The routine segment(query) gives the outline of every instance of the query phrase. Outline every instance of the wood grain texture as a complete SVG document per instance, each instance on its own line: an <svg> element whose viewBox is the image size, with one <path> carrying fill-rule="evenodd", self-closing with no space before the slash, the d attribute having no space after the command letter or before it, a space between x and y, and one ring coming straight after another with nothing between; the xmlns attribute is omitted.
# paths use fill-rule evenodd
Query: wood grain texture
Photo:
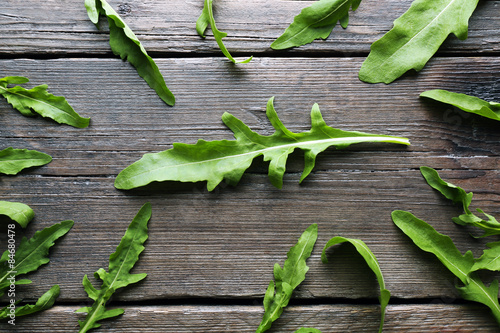
<svg viewBox="0 0 500 333"><path fill-rule="evenodd" d="M82 0L47 1L42 4L35 0L3 0L0 10L0 55L9 56L27 54L60 56L64 54L111 54L108 42L109 38L105 28L99 30L89 21ZM221 55L210 30L205 41L196 34L195 23L203 6L203 0L171 0L167 1L153 0L108 0L137 35L150 53L166 53L190 55L209 54ZM242 2L237 0L221 0L215 2L214 9L218 28L228 33L225 41L229 50L236 54L255 54L272 52L269 45L281 35L301 10L313 1L283 1L255 0ZM393 21L409 8L412 0L363 0L358 10L351 15L349 26L345 31L338 25L328 39L285 52L273 52L273 54L296 54L304 52L346 56L355 53L368 53L371 44L392 28ZM500 42L497 28L500 24L499 11L500 1L481 1L470 22L469 38L464 42L453 36L441 47L441 52L485 54L498 53Z"/></svg>
<svg viewBox="0 0 500 333"><path fill-rule="evenodd" d="M118 319L102 321L102 328L95 331L106 332L179 333L233 332L238 333L255 332L263 313L262 306L193 306L144 306L138 307L124 306L125 314ZM451 305L444 303L423 305L389 305L387 309L384 332L435 332L492 333L498 331L498 326L484 308L473 305ZM290 306L284 312L281 318L276 321L268 333L293 332L301 327L316 327L324 333L349 332L377 332L380 318L380 308L374 305L340 305ZM18 325L28 332L49 331L53 333L77 332L78 327L77 320L83 318L81 314L73 313L79 307L57 306L39 315L18 319ZM0 322L0 330L10 328L5 324Z"/></svg>

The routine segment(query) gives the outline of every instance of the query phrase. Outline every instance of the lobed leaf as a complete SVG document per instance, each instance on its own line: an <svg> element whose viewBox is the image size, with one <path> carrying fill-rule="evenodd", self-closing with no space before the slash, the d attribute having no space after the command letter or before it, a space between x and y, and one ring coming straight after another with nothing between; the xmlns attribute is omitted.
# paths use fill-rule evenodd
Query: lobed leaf
<svg viewBox="0 0 500 333"><path fill-rule="evenodd" d="M48 254L55 241L64 235L70 230L74 223L73 221L64 221L53 225L35 233L29 240L24 236L15 251L14 264L7 264L9 260L9 252L7 249L0 258L0 294L7 289L10 284L8 278L14 275L16 277L36 270L41 266L49 262ZM31 283L28 280L17 280L15 285Z"/></svg>
<svg viewBox="0 0 500 333"><path fill-rule="evenodd" d="M229 113L225 113L222 118L223 122L234 132L235 141L222 140L209 142L200 140L195 144L174 143L173 148L159 153L151 154L146 154L138 161L129 166L120 172L115 181L115 187L119 189L130 189L146 185L154 181L175 181L190 182L207 181L207 187L210 192L223 180L232 185L236 185L246 170L251 164L254 158L263 155L265 161L270 161L269 170L269 177L272 184L278 188L282 187L283 179L288 155L298 148L305 150L305 166L300 181L302 182L314 167L316 156L330 146L334 146L339 149L344 148L352 144L364 142L387 142L408 145L409 141L405 138L356 132L344 131L327 126L323 119L317 103L313 107L311 113L312 127L310 131L301 133L293 133L286 128L278 117L273 105L274 97L268 101L266 114L276 131L272 136L262 136L253 131L241 121Z"/></svg>
<svg viewBox="0 0 500 333"><path fill-rule="evenodd" d="M375 256L365 243L362 240L346 238L338 236L330 239L324 247L321 256L323 263L327 263L328 261L326 254L326 250L330 247L339 244L347 242L353 245L366 262L370 268L374 273L376 277L380 287L380 294L379 298L381 306L381 321L379 329L379 333L382 332L383 327L384 323L385 311L391 296L390 292L385 288L385 284L383 276L378 262Z"/></svg>
<svg viewBox="0 0 500 333"><path fill-rule="evenodd" d="M74 127L81 128L88 127L90 119L81 117L69 104L64 97L59 96L55 96L47 92L48 85L41 85L28 90L19 86L15 86L11 88L6 87L10 84L21 84L29 82L27 78L13 76L15 77L6 77L0 80L0 94L17 110L26 116L33 116L38 114L44 117L52 119L61 124L67 124Z"/></svg>
<svg viewBox="0 0 500 333"><path fill-rule="evenodd" d="M22 203L14 202L0 201L0 215L8 216L11 220L16 221L22 228L26 228L28 224L34 217L34 211L27 205Z"/></svg>
<svg viewBox="0 0 500 333"><path fill-rule="evenodd" d="M428 167L422 166L420 169L423 176L430 186L437 190L447 198L451 200L455 203L461 203L466 214L463 214L458 217L455 217L451 220L460 225L472 225L482 229L485 233L480 237L483 237L500 234L500 223L492 216L483 212L481 209L477 209L478 212L483 214L489 219L487 220L483 219L473 214L469 208L472 199L473 193L467 193L461 188L445 181L441 179L437 171Z"/></svg>
<svg viewBox="0 0 500 333"><path fill-rule="evenodd" d="M100 327L98 321L118 316L124 313L124 309L119 309L107 310L105 306L113 294L116 290L138 282L145 278L148 275L144 273L138 274L130 274L131 269L133 268L144 248L143 244L148 238L148 231L147 224L151 216L151 205L147 202L140 210L129 225L115 252L110 255L108 273L102 267L94 274L96 279L102 279L102 284L99 290L94 287L85 274L82 283L86 292L91 299L95 301L92 307L84 307L76 312L86 312L87 316L83 321L79 321L80 328L79 333L87 332L91 329Z"/></svg>
<svg viewBox="0 0 500 333"><path fill-rule="evenodd" d="M475 263L472 253L468 250L463 256L456 247L450 237L438 233L433 227L406 211L393 211L392 216L393 222L421 249L427 252L434 254L445 266L449 270L465 285L457 288L465 299L482 303L490 308L499 324L500 324L500 305L498 301L498 281L494 281L489 287L486 287L476 274L472 270Z"/></svg>
<svg viewBox="0 0 500 333"><path fill-rule="evenodd" d="M217 29L213 12L213 0L204 0L204 7L200 16L197 20L196 24L196 28L197 32L201 37L205 38L205 32L209 24L210 25L215 39L219 47L223 53L228 59L234 63L247 63L251 61L253 57L247 59L242 61L236 61L229 52L223 43L222 39L226 37L228 34Z"/></svg>
<svg viewBox="0 0 500 333"><path fill-rule="evenodd" d="M59 295L60 291L59 285L54 285L44 294L39 298L35 304L28 304L18 307L17 305L14 313L15 317L19 317L29 315L38 312L43 311L50 308L54 305L55 301ZM10 310L7 306L0 310L0 320L4 319L9 318Z"/></svg>
<svg viewBox="0 0 500 333"><path fill-rule="evenodd" d="M478 259L475 262L470 272L474 272L478 270L484 269L492 271L500 271L500 241L489 243L486 245L490 248L483 251L483 255Z"/></svg>
<svg viewBox="0 0 500 333"><path fill-rule="evenodd" d="M0 151L0 173L11 175L15 175L21 171L26 168L37 166L41 166L49 163L53 159L49 155L34 150L20 149L14 149L10 147Z"/></svg>
<svg viewBox="0 0 500 333"><path fill-rule="evenodd" d="M347 27L349 16L349 8L355 11L362 0L321 0L315 2L310 6L303 9L299 15L295 16L294 20L281 36L271 44L271 48L278 50L301 46L310 43L316 39L326 39L331 33L339 20L343 28Z"/></svg>
<svg viewBox="0 0 500 333"><path fill-rule="evenodd" d="M108 22L110 31L110 45L114 54L131 63L136 69L138 73L158 95L165 103L171 106L175 105L175 97L167 87L163 77L156 64L150 56L134 33L109 4L104 0L85 0L85 4L89 18L94 24L98 23L99 16L97 13L104 15L108 18Z"/></svg>
<svg viewBox="0 0 500 333"><path fill-rule="evenodd" d="M475 9L479 0L415 0L408 11L394 22L394 27L380 39L372 44L370 54L362 65L359 74L360 80L370 83L376 83L383 82L387 84L392 82L411 69L420 71L435 53L451 32L462 40L467 39L468 29L468 21Z"/></svg>
<svg viewBox="0 0 500 333"><path fill-rule="evenodd" d="M466 112L477 114L495 120L500 121L500 103L488 102L476 97L463 94L450 92L445 90L436 89L423 92L420 96L421 97L429 98L437 101L451 105L460 109Z"/></svg>
<svg viewBox="0 0 500 333"><path fill-rule="evenodd" d="M265 295L263 303L265 312L256 333L260 333L269 329L274 321L278 319L291 298L294 289L305 279L305 275L310 268L306 265L306 260L311 254L315 243L317 239L318 229L317 224L311 224L304 232L299 239L296 245L293 246L288 253L283 268L276 262L273 270L275 282L271 280Z"/></svg>

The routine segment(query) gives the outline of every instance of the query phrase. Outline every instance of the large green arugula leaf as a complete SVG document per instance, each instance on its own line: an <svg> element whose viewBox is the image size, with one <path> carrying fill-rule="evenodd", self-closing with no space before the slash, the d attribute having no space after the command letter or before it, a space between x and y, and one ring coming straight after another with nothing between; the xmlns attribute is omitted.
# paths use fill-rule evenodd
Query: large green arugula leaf
<svg viewBox="0 0 500 333"><path fill-rule="evenodd" d="M477 114L495 120L500 121L500 103L492 102L488 102L477 97L461 94L439 89L424 91L419 97L425 97L454 106L466 112Z"/></svg>
<svg viewBox="0 0 500 333"><path fill-rule="evenodd" d="M37 166L41 166L49 163L53 159L49 155L34 150L20 149L14 149L10 147L0 151L0 174L15 175L21 171L26 168Z"/></svg>
<svg viewBox="0 0 500 333"><path fill-rule="evenodd" d="M150 56L134 33L109 4L104 0L85 0L85 5L90 20L96 25L99 20L99 14L107 16L110 32L110 45L114 54L131 63L136 69L139 74L167 105L173 106L175 103L175 97L167 87L163 77L156 64Z"/></svg>
<svg viewBox="0 0 500 333"><path fill-rule="evenodd" d="M472 252L468 250L463 256L456 247L450 237L444 235L437 232L433 227L406 211L393 211L392 216L393 222L421 249L427 252L434 254L445 266L449 270L462 282L463 286L455 286L465 299L482 303L490 308L498 323L500 324L500 305L498 301L498 281L496 280L487 287L472 270L475 263Z"/></svg>
<svg viewBox="0 0 500 333"><path fill-rule="evenodd" d="M451 32L462 40L466 39L468 34L468 21L475 9L479 0L415 0L408 11L394 22L394 27L380 39L372 44L369 56L363 63L359 73L360 80L370 83L376 83L383 82L387 84L395 80L408 71L412 69L420 71L435 53Z"/></svg>
<svg viewBox="0 0 500 333"><path fill-rule="evenodd" d="M53 225L35 233L29 240L24 236L18 247L13 251L6 250L0 258L0 297L10 284L9 280L12 276L16 277L36 270L41 266L49 262L48 254L55 241L64 235L70 230L74 223L73 221L64 221ZM27 284L32 281L25 280L16 280L16 285L21 284Z"/></svg>
<svg viewBox="0 0 500 333"><path fill-rule="evenodd" d="M274 186L281 188L288 155L298 148L305 150L305 167L300 182L314 169L316 156L330 146L334 146L340 149L356 143L367 142L387 142L408 145L409 141L405 138L356 132L344 131L327 126L316 103L311 110L312 130L301 133L293 133L286 128L278 117L273 105L273 97L267 104L266 114L276 131L272 136L263 136L253 131L241 121L229 113L225 113L222 118L223 122L234 132L235 141L222 140L208 142L200 139L196 144L173 143L173 149L153 154L146 154L138 161L129 166L119 173L115 181L115 186L119 189L130 189L146 185L154 181L165 181L169 180L187 182L207 181L207 187L210 192L223 180L232 185L236 185L245 171L251 164L253 159L260 155L264 155L264 161L270 161L269 170L269 178Z"/></svg>
<svg viewBox="0 0 500 333"><path fill-rule="evenodd" d="M52 119L61 124L67 124L74 127L81 128L86 128L89 124L89 118L82 118L69 104L64 97L59 96L55 96L47 92L48 85L41 85L28 90L20 86L16 86L9 88L8 85L15 84L23 84L30 81L26 77L11 76L0 79L0 94L17 110L26 116L34 116L37 114Z"/></svg>
<svg viewBox="0 0 500 333"><path fill-rule="evenodd" d="M14 316L17 317L24 316L38 312L43 311L52 307L60 293L60 289L59 285L54 285L45 293L39 298L35 304L27 304L19 307L17 306L15 307ZM9 307L5 307L2 309L0 309L0 320L10 318L10 311Z"/></svg>
<svg viewBox="0 0 500 333"><path fill-rule="evenodd" d="M429 185L451 200L455 203L461 203L466 214L463 214L458 217L455 217L451 220L460 225L471 225L479 228L485 231L481 237L483 237L500 234L500 223L492 216L483 212L481 209L475 209L480 213L484 215L488 218L487 220L480 218L472 213L469 208L472 199L473 193L467 193L461 188L445 181L441 179L437 171L429 167L423 166L420 169L423 176Z"/></svg>
<svg viewBox="0 0 500 333"><path fill-rule="evenodd" d="M26 228L28 224L34 217L34 212L28 205L21 203L16 202L0 201L0 215L8 216L11 220L16 221L22 228Z"/></svg>
<svg viewBox="0 0 500 333"><path fill-rule="evenodd" d="M274 282L271 280L265 295L263 303L265 312L256 333L261 333L269 329L274 321L278 319L287 305L292 295L293 291L304 279L309 268L306 264L306 260L311 254L317 238L318 232L317 224L311 224L300 237L298 241L289 251L283 267L276 263L273 270L274 276Z"/></svg>
<svg viewBox="0 0 500 333"><path fill-rule="evenodd" d="M229 52L223 43L222 39L226 37L228 34L217 29L213 12L213 0L204 0L204 7L201 14L197 20L196 25L196 29L198 34L203 38L205 38L205 32L209 24L210 25L215 39L220 49L227 58L234 63L247 63L251 61L253 57L240 61L236 61Z"/></svg>
<svg viewBox="0 0 500 333"><path fill-rule="evenodd" d="M95 279L102 279L102 287L98 290L93 287L86 274L83 279L83 285L85 290L90 298L95 301L92 307L83 307L76 312L84 312L88 314L83 321L79 321L80 328L79 332L83 333L95 328L101 327L98 321L120 315L124 313L124 309L117 309L107 310L105 306L113 294L116 290L138 282L144 279L148 275L144 273L136 274L131 274L130 271L138 260L140 255L144 249L143 243L148 239L148 231L147 224L151 216L151 205L146 202L129 225L115 252L110 255L108 273L102 268L95 272Z"/></svg>
<svg viewBox="0 0 500 333"><path fill-rule="evenodd" d="M326 254L326 250L330 247L339 244L347 242L353 245L361 256L362 256L370 268L374 273L376 277L380 287L380 294L379 298L381 306L381 322L379 328L379 333L381 333L383 328L385 315L385 311L391 296L390 292L385 288L385 284L383 276L378 262L374 254L362 240L358 239L345 238L338 236L330 239L324 247L321 258L322 258L323 263L327 263L328 261Z"/></svg>
<svg viewBox="0 0 500 333"><path fill-rule="evenodd" d="M301 46L310 43L316 39L326 39L331 33L339 20L343 28L347 27L349 19L349 9L356 10L362 0L321 0L315 2L310 6L303 9L299 15L295 16L293 23L286 29L284 33L271 44L271 48L278 50Z"/></svg>

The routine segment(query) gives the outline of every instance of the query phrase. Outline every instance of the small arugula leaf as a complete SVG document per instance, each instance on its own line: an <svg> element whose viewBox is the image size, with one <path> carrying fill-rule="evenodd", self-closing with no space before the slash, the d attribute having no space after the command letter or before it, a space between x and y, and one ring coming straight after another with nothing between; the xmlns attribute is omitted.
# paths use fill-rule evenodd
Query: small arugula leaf
<svg viewBox="0 0 500 333"><path fill-rule="evenodd" d="M454 106L466 112L477 114L495 120L500 121L500 103L488 102L477 97L471 96L464 94L456 93L440 89L424 91L419 97L425 97Z"/></svg>
<svg viewBox="0 0 500 333"><path fill-rule="evenodd" d="M205 38L205 32L209 24L210 25L215 39L220 49L227 58L234 63L247 63L251 61L253 57L247 59L242 61L236 61L231 55L223 43L222 39L226 37L228 34L217 29L214 17L213 10L213 0L204 0L204 7L201 14L196 23L196 28L197 32L201 37Z"/></svg>
<svg viewBox="0 0 500 333"><path fill-rule="evenodd" d="M302 328L298 329L295 333L323 333L319 330L314 328Z"/></svg>
<svg viewBox="0 0 500 333"><path fill-rule="evenodd" d="M21 171L26 168L37 166L41 166L49 163L53 159L49 155L34 150L20 149L14 149L10 147L0 151L0 174L15 175Z"/></svg>
<svg viewBox="0 0 500 333"><path fill-rule="evenodd" d="M90 307L83 307L76 312L86 312L88 316L82 321L79 320L80 329L80 333L86 332L94 328L101 327L97 321L118 316L124 313L124 309L119 309L107 310L105 306L113 294L116 290L138 282L144 279L148 275L144 273L136 274L130 274L130 270L133 268L144 248L143 244L148 239L148 231L147 224L151 216L151 205L147 202L140 210L129 225L115 252L110 255L108 273L102 268L95 272L95 279L102 279L102 287L98 290L93 286L85 274L82 284L89 297L96 302Z"/></svg>
<svg viewBox="0 0 500 333"><path fill-rule="evenodd" d="M330 247L339 244L347 242L353 245L361 256L362 256L370 268L374 273L376 277L380 287L380 294L379 298L381 306L381 321L379 329L379 332L382 332L383 327L384 323L385 311L391 296L390 292L385 288L385 284L383 276L378 262L375 256L365 243L362 240L346 238L338 236L330 239L324 247L321 258L323 263L327 263L328 261L326 254L326 250Z"/></svg>
<svg viewBox="0 0 500 333"><path fill-rule="evenodd" d="M349 14L349 9L356 10L362 0L321 0L315 2L310 6L303 9L299 15L295 16L293 23L288 27L284 33L271 44L271 48L278 50L301 46L310 43L316 39L326 39L331 33L338 21L340 21L342 27L346 28L348 24Z"/></svg>
<svg viewBox="0 0 500 333"><path fill-rule="evenodd" d="M104 15L108 18L108 22L110 31L110 46L114 54L131 63L136 69L139 74L167 105L173 106L175 103L175 98L171 91L167 88L165 81L154 60L150 57L145 49L134 33L109 4L104 0L86 0L85 4L89 18L94 24L98 24L99 15L95 14L98 13Z"/></svg>
<svg viewBox="0 0 500 333"><path fill-rule="evenodd" d="M455 34L460 40L466 39L468 32L468 21L475 9L479 0L415 0L408 11L394 22L394 27L380 39L372 44L370 54L362 65L359 74L360 80L370 83L376 83L383 82L387 84L395 80L409 70L413 69L419 71L423 68L429 59L433 56L440 46L451 33Z"/></svg>
<svg viewBox="0 0 500 333"><path fill-rule="evenodd" d="M74 127L81 128L86 128L89 124L89 118L82 118L69 104L64 97L59 96L55 96L47 92L48 85L41 85L28 90L19 86L15 86L11 88L6 87L10 84L21 84L29 82L28 78L13 76L15 77L6 77L0 80L0 94L17 110L26 116L33 116L38 114L44 117L52 119L58 123L63 124L67 124Z"/></svg>
<svg viewBox="0 0 500 333"><path fill-rule="evenodd" d="M55 241L64 235L70 230L74 223L73 221L64 221L53 225L35 233L29 240L24 236L18 247L13 251L6 250L0 258L0 294L10 286L9 278L16 277L36 270L41 266L49 262L48 254ZM27 284L29 280L17 280L15 285L22 284ZM13 255L14 259L10 260Z"/></svg>
<svg viewBox="0 0 500 333"><path fill-rule="evenodd" d="M263 303L265 312L256 333L260 333L269 329L274 321L278 319L291 298L293 291L304 279L309 268L306 264L306 260L311 254L317 238L318 230L317 224L311 224L300 237L296 245L291 248L288 253L283 268L276 262L273 270L274 276L274 282L271 280L265 295Z"/></svg>
<svg viewBox="0 0 500 333"><path fill-rule="evenodd" d="M39 298L35 304L27 304L20 307L15 307L14 315L17 317L24 316L38 312L43 311L52 307L56 300L59 295L60 291L59 285L54 285L44 294ZM4 319L9 318L10 310L7 306L0 310L0 320Z"/></svg>
<svg viewBox="0 0 500 333"><path fill-rule="evenodd" d="M129 166L120 172L115 181L116 189L130 189L146 185L154 181L165 181L169 180L187 182L207 181L207 187L210 192L223 180L232 185L236 185L254 158L263 155L265 161L270 161L269 170L269 177L272 184L278 188L282 187L283 179L288 155L298 148L305 150L305 166L300 181L302 182L314 167L316 156L330 146L334 146L340 149L356 143L367 142L385 142L409 145L408 139L397 137L356 132L344 131L327 126L316 103L313 107L311 112L312 128L309 132L293 133L286 128L278 117L273 105L274 97L268 101L266 114L276 131L272 136L263 136L253 131L241 121L229 113L225 113L222 118L223 122L234 132L235 141L222 140L209 142L200 140L195 144L174 143L173 148L159 153L151 154L146 154L138 161Z"/></svg>
<svg viewBox="0 0 500 333"><path fill-rule="evenodd" d="M441 179L437 171L429 167L422 166L420 169L423 176L429 185L451 200L455 203L462 203L465 214L452 218L454 222L460 225L473 225L485 231L481 237L483 237L500 234L500 223L492 216L483 212L481 209L475 209L480 213L484 214L489 219L487 220L483 219L473 214L469 208L472 199L473 193L467 193L461 188L445 181Z"/></svg>
<svg viewBox="0 0 500 333"><path fill-rule="evenodd" d="M472 252L468 250L463 256L456 247L450 237L444 235L437 232L433 227L406 211L393 211L392 216L393 221L421 250L434 254L445 266L449 270L462 282L464 286L456 286L465 299L482 303L490 308L498 323L500 324L500 305L498 301L498 281L495 281L487 288L472 269L475 263Z"/></svg>
<svg viewBox="0 0 500 333"><path fill-rule="evenodd" d="M490 248L484 250L482 256L478 259L477 259L472 268L471 272L484 269L492 271L500 271L500 241L496 242L485 244Z"/></svg>
<svg viewBox="0 0 500 333"><path fill-rule="evenodd" d="M34 217L34 211L27 205L22 203L14 202L0 201L0 215L8 216L11 220L16 221L22 228L26 228L28 224Z"/></svg>

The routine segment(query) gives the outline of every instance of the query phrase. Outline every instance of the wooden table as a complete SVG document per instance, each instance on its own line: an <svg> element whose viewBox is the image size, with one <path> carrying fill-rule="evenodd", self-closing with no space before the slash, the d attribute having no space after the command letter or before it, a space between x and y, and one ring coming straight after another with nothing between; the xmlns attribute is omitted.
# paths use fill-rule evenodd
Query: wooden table
<svg viewBox="0 0 500 333"><path fill-rule="evenodd" d="M228 33L225 46L236 56L255 56L250 64L233 65L222 56L209 30L206 41L196 35L195 22L203 6L203 0L108 0L141 40L158 65L177 100L175 108L166 106L137 74L134 68L111 54L106 29L99 31L88 19L82 0L40 1L2 0L0 7L0 76L15 75L30 77L32 86L47 83L52 94L64 96L80 115L92 118L89 129L77 129L47 120L24 117L0 100L0 147L32 148L52 155L51 164L0 179L0 199L27 203L37 214L26 235L68 218L76 222L72 230L51 249L51 262L29 277L34 284L17 287L22 297L32 302L55 283L62 289L55 307L42 313L19 319L16 328L0 322L0 332L76 332L82 315L73 311L91 304L81 284L83 276L105 267L135 213L146 202L151 202L153 211L146 248L134 271L149 273L143 282L118 292L108 307L126 309L122 317L104 322L95 332L255 332L263 313L262 300L276 262L283 264L287 252L309 224L319 223L319 239L308 263L310 270L305 281L296 291L288 308L269 332L292 332L303 326L319 328L324 332L377 332L379 321L378 286L373 274L351 246L341 246L330 253L330 264L321 264L320 251L329 238L340 235L364 240L377 257L392 297L387 312L384 332L497 332L498 326L487 307L462 300L454 287L456 280L433 255L421 252L390 220L391 210L407 209L453 239L461 251L472 250L477 257L493 238L476 240L469 235L470 230L450 222L462 211L427 185L417 169L423 164L438 169L443 178L474 193L473 206L500 217L500 134L498 122L458 112L441 104L420 100L417 95L426 90L440 88L473 95L489 100L500 101L500 0L482 0L470 21L469 38L462 42L452 35L420 73L411 73L389 85L362 83L356 76L371 44L392 27L392 22L409 8L411 0L364 0L346 30L336 27L329 39L286 51L273 51L268 46L311 1L215 0L215 14L219 29ZM236 187L222 185L209 194L203 184L165 183L130 191L117 191L113 185L116 174L146 153L169 149L173 142L193 143L198 140L232 139L232 134L220 120L224 111L232 113L258 132L269 135L274 132L265 115L265 104L274 95L276 110L288 128L296 132L310 129L309 111L317 101L328 125L336 128L408 137L413 145L365 144L338 151L330 149L320 155L313 173L299 186L303 154L297 151L290 158L281 191L273 187L267 178L267 163L257 160ZM485 275L488 282L498 275Z"/></svg>

